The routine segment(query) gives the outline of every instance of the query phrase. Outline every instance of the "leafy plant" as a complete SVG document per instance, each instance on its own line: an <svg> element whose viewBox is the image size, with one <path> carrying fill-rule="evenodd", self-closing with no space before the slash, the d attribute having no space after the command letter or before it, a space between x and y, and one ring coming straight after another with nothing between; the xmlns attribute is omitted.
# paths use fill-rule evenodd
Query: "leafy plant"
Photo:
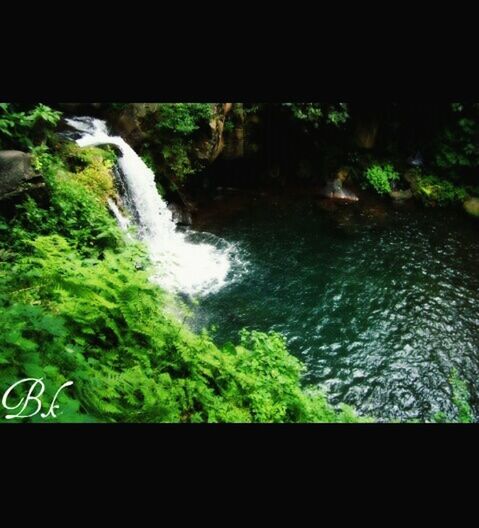
<svg viewBox="0 0 479 528"><path fill-rule="evenodd" d="M41 103L37 104L32 108L23 111L16 109L16 105L9 103L0 103L0 142L7 145L18 146L29 148L33 147L35 143L40 143L45 138L45 134L57 125L61 117L61 113ZM35 129L37 124L41 124L42 128L35 138Z"/></svg>
<svg viewBox="0 0 479 528"><path fill-rule="evenodd" d="M365 177L368 183L380 194L386 194L392 191L391 183L399 180L401 175L394 169L392 165L388 164L383 165L375 164L370 167L366 170Z"/></svg>
<svg viewBox="0 0 479 528"><path fill-rule="evenodd" d="M439 132L435 147L435 164L438 169L443 171L447 177L455 176L459 176L461 171L479 166L479 124L478 120L479 114L479 105L476 103L469 104L463 103L451 103L452 116L447 125L443 128Z"/></svg>
<svg viewBox="0 0 479 528"><path fill-rule="evenodd" d="M147 271L138 271L135 264L146 257L139 245L128 246L120 252L106 251L101 259L84 259L61 236L39 236L32 241L33 253L20 259L14 267L14 273L4 277L2 291L8 290L2 314L8 314L7 326L11 329L2 336L17 349L19 355L1 355L8 384L18 373L12 365L34 362L35 367L21 366L32 374L39 374L47 369L56 375L58 380L72 380L71 393L79 404L76 409L81 416L106 421L256 422L321 421L355 421L360 420L349 407L336 411L320 392L303 392L300 387L301 364L288 353L283 338L277 334L242 331L239 345L230 344L219 349L207 334L196 335L168 315L165 309L166 295L149 281ZM30 323L24 320L20 329L12 324L12 317L24 313L21 307L36 304L32 314L40 320L32 343L28 338ZM31 351L39 353L29 359L24 355Z"/></svg>
<svg viewBox="0 0 479 528"><path fill-rule="evenodd" d="M159 117L157 125L158 129L166 129L176 134L184 136L189 136L200 128L201 124L207 124L213 115L211 103L158 103L159 111Z"/></svg>
<svg viewBox="0 0 479 528"><path fill-rule="evenodd" d="M299 120L313 125L313 127L318 128L323 121L338 126L344 124L349 118L348 106L347 103L328 104L326 103L283 103L284 106L290 109L294 117Z"/></svg>
<svg viewBox="0 0 479 528"><path fill-rule="evenodd" d="M468 424L476 422L475 421L474 413L470 404L470 393L464 380L460 378L457 369L453 369L450 374L449 382L452 392L452 401L457 410L457 418L454 423ZM433 422L438 423L446 423L451 422L443 412L438 412L433 418Z"/></svg>
<svg viewBox="0 0 479 528"><path fill-rule="evenodd" d="M28 246L24 242L33 240L36 235L55 233L69 238L85 254L95 253L109 247L116 247L121 240L121 234L105 205L106 198L113 193L114 187L112 168L111 153L95 148L83 149L76 162L72 162L72 151L63 152L63 159L43 147L34 151L34 167L42 173L48 185L50 192L50 203L41 208L32 198L27 198L24 203L19 205L20 216L18 221L12 229L15 234L15 245L19 251L28 251ZM70 171L67 162L76 167L76 172ZM79 167L77 161L81 162Z"/></svg>
<svg viewBox="0 0 479 528"><path fill-rule="evenodd" d="M448 180L443 179L431 174L425 174L416 170L415 175L412 179L412 188L416 196L422 200L427 206L436 205L444 206L464 201L468 197L468 193L465 188L457 185Z"/></svg>
<svg viewBox="0 0 479 528"><path fill-rule="evenodd" d="M450 382L453 394L453 404L457 407L459 424L460 423L466 424L474 422L474 415L469 402L470 396L466 383L460 378L456 368L451 372Z"/></svg>

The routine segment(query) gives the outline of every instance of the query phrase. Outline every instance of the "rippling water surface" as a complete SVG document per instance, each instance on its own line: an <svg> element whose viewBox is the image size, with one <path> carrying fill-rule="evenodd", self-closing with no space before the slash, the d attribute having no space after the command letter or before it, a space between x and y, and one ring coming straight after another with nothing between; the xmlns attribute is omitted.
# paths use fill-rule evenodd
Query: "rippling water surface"
<svg viewBox="0 0 479 528"><path fill-rule="evenodd" d="M214 324L218 326L217 339L220 343L235 338L238 330L245 326L265 331L273 329L286 335L291 351L308 366L303 382L327 387L332 403L344 402L354 405L363 414L370 414L382 419L427 419L441 410L451 418L455 417L448 380L452 368L456 368L471 388L476 412L479 385L479 226L460 212L361 204L335 208L321 208L308 201L278 200L271 202L250 202L233 214L210 218L206 224L209 230L240 247L243 256L236 280L217 293L202 299L194 323L197 328Z"/></svg>

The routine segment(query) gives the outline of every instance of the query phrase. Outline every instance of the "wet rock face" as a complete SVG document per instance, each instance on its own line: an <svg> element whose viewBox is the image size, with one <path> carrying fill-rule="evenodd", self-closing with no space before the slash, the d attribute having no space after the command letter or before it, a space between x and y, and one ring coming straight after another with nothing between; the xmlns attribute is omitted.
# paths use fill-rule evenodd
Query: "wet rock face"
<svg viewBox="0 0 479 528"><path fill-rule="evenodd" d="M142 143L146 141L154 143L156 139L159 107L158 103L134 103L126 106L124 109L112 116L115 126L124 139L134 148ZM213 105L213 114L207 131L202 137L198 138L192 151L199 160L211 163L221 154L225 146L224 135L224 130L226 118L232 109L232 103L225 103L223 104Z"/></svg>
<svg viewBox="0 0 479 528"><path fill-rule="evenodd" d="M232 160L243 158L245 154L246 141L246 127L245 116L242 104L240 103L226 103L223 109L223 113L224 117L222 126L223 130L223 145L221 155L223 159ZM225 127L225 119L228 118L231 126L228 128Z"/></svg>
<svg viewBox="0 0 479 528"><path fill-rule="evenodd" d="M186 208L174 203L168 204L168 208L172 213L172 218L175 223L179 226L192 226L192 216L190 211Z"/></svg>
<svg viewBox="0 0 479 528"><path fill-rule="evenodd" d="M15 201L22 198L26 193L37 193L45 189L45 183L42 177L35 173L31 165L31 155L20 151L10 150L6 151L0 151L0 201Z"/></svg>
<svg viewBox="0 0 479 528"><path fill-rule="evenodd" d="M155 131L155 126L156 122L155 117L158 110L158 103L134 103L128 105L122 110L114 115L114 119L116 127L123 138L134 148L147 140Z"/></svg>
<svg viewBox="0 0 479 528"><path fill-rule="evenodd" d="M345 183L348 178L349 174L348 170L342 168L336 173L334 177L326 182L320 189L319 193L321 197L340 201L351 202L358 202L359 200L358 196L353 192L349 190L345 187Z"/></svg>

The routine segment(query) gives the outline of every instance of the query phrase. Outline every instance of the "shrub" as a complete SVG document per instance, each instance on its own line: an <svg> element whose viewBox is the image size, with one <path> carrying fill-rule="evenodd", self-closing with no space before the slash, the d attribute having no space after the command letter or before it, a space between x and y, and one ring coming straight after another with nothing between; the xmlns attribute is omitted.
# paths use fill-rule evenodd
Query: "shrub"
<svg viewBox="0 0 479 528"><path fill-rule="evenodd" d="M45 137L46 133L57 125L61 117L61 113L52 109L45 105L40 103L31 108L22 111L15 107L19 106L11 103L0 103L0 146L5 145L16 147L31 148L36 143L40 143ZM42 129L36 130L38 124L41 124Z"/></svg>
<svg viewBox="0 0 479 528"><path fill-rule="evenodd" d="M457 417L453 423L469 424L475 422L474 414L470 402L470 394L465 381L461 379L457 370L452 368L449 379L452 395L452 401L457 411ZM451 422L443 412L438 412L433 418L433 422L440 423L446 423Z"/></svg>
<svg viewBox="0 0 479 528"><path fill-rule="evenodd" d="M381 165L375 164L366 170L365 177L369 184L380 194L384 194L392 192L391 183L400 179L399 173L394 170L393 166L389 164Z"/></svg>
<svg viewBox="0 0 479 528"><path fill-rule="evenodd" d="M412 187L415 195L421 199L426 206L437 205L443 206L450 205L459 202L463 202L468 196L467 191L462 187L456 185L450 181L442 179L434 175L427 175L417 172L412 181Z"/></svg>
<svg viewBox="0 0 479 528"><path fill-rule="evenodd" d="M188 136L198 130L202 124L207 124L213 115L211 103L158 103L159 113L159 117L157 125L158 129L166 129L176 134L184 136Z"/></svg>
<svg viewBox="0 0 479 528"><path fill-rule="evenodd" d="M85 149L81 155L90 160L79 172L70 172L64 160L44 148L34 150L34 167L43 174L50 191L50 200L47 206L41 207L33 200L29 198L19 206L19 218L12 228L15 233L15 244L19 251L30 251L24 241L30 241L40 234L45 235L53 233L66 237L85 254L100 252L109 247L116 247L122 239L116 223L105 206L106 199L114 190L111 155L99 149Z"/></svg>
<svg viewBox="0 0 479 528"><path fill-rule="evenodd" d="M334 104L320 103L282 103L284 107L289 108L295 119L310 124L315 128L319 127L321 123L325 122L337 126L344 124L349 118L348 103L338 103Z"/></svg>
<svg viewBox="0 0 479 528"><path fill-rule="evenodd" d="M147 271L138 271L136 263L146 261L143 251L136 245L126 247L120 252L106 251L101 259L83 259L62 236L39 236L32 242L33 254L21 258L10 274L3 276L3 291L10 290L2 312L9 329L1 338L14 345L15 354L0 355L5 372L3 382L7 385L20 371L38 375L46 369L53 377L49 382L68 380L75 382L68 392L80 404L69 408L69 416L74 409L75 419L94 419L103 421L232 422L300 422L359 421L352 410L346 407L338 411L329 405L324 395L318 392L303 392L300 386L301 363L287 353L284 338L276 334L242 331L239 345L229 344L222 348L217 347L206 333L197 335L166 314L166 295L149 281ZM22 319L24 312L37 320L32 334L30 321ZM33 304L36 308L29 313L27 307Z"/></svg>
<svg viewBox="0 0 479 528"><path fill-rule="evenodd" d="M453 394L453 402L458 411L458 422L465 424L474 422L474 415L469 402L470 396L466 383L460 378L458 372L454 369L451 374L450 381Z"/></svg>
<svg viewBox="0 0 479 528"><path fill-rule="evenodd" d="M447 125L439 131L435 146L435 151L434 162L437 169L443 172L446 177L456 177L465 171L476 168L479 164L479 151L478 140L479 128L478 124L479 106L477 103L450 103L451 112L449 121Z"/></svg>

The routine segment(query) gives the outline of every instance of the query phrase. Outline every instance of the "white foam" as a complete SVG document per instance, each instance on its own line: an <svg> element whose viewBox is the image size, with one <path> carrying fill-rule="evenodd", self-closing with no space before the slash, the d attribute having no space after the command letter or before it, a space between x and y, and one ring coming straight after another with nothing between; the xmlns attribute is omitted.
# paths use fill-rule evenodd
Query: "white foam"
<svg viewBox="0 0 479 528"><path fill-rule="evenodd" d="M158 271L152 279L166 289L180 291L193 295L210 293L219 289L225 284L231 267L230 258L235 250L233 246L220 239L218 244L204 243L195 243L187 240L187 234L177 230L171 212L157 190L154 173L121 137L110 135L104 121L87 117L66 119L68 124L84 134L76 142L81 146L90 146L106 144L116 145L120 151L119 166L122 173L139 220L139 235L148 248L151 259ZM110 205L115 215L119 219L120 225L126 221L119 211Z"/></svg>

